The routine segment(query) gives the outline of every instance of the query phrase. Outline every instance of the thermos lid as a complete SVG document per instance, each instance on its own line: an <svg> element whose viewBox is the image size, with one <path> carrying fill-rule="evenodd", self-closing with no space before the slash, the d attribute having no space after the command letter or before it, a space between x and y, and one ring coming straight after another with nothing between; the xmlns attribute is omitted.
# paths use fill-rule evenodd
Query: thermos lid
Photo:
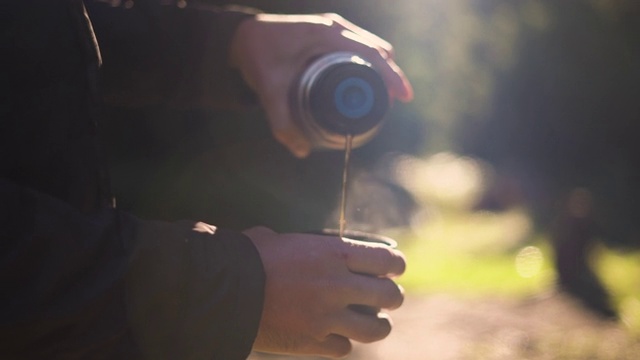
<svg viewBox="0 0 640 360"><path fill-rule="evenodd" d="M364 59L357 54L346 52L337 52L324 55L314 60L302 73L292 94L292 109L296 120L309 139L316 148L344 149L347 135L351 135L353 147L358 147L372 138L377 132L384 119L390 104L387 88L378 72Z"/></svg>
<svg viewBox="0 0 640 360"><path fill-rule="evenodd" d="M355 135L364 134L380 124L389 107L389 100L387 90L383 81L376 71L370 66L362 62L344 62L331 65L321 73L317 77L309 92L309 102L311 114L317 123L329 132L345 135Z"/></svg>

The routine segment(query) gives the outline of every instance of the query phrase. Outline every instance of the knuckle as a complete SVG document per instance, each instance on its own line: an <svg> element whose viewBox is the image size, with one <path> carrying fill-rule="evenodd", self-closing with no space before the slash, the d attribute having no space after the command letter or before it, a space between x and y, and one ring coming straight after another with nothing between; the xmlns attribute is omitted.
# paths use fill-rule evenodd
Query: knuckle
<svg viewBox="0 0 640 360"><path fill-rule="evenodd" d="M352 344L350 340L344 337L336 335L331 335L327 337L327 355L336 358L342 358L350 354L352 350Z"/></svg>
<svg viewBox="0 0 640 360"><path fill-rule="evenodd" d="M334 329L334 325L327 319L317 315L316 319L310 317L309 322L315 324L312 328L310 332L313 338L319 341L326 339L332 336L332 333ZM339 339L334 339L332 340L336 341Z"/></svg>
<svg viewBox="0 0 640 360"><path fill-rule="evenodd" d="M359 50L364 58L371 61L375 59L376 58L385 58L383 49L371 44L361 44L363 45L361 50Z"/></svg>
<svg viewBox="0 0 640 360"><path fill-rule="evenodd" d="M406 260L404 256L400 251L393 249L388 249L388 253L386 257L387 261L387 266L389 270L389 273L395 275L399 275L403 274L406 270Z"/></svg>
<svg viewBox="0 0 640 360"><path fill-rule="evenodd" d="M322 16L332 21L332 25L339 25L343 22L345 21L344 17L336 13L330 12L326 13L323 13Z"/></svg>
<svg viewBox="0 0 640 360"><path fill-rule="evenodd" d="M396 264L396 271L395 273L399 275L404 273L406 270L406 260L403 255L400 253L394 257Z"/></svg>
<svg viewBox="0 0 640 360"><path fill-rule="evenodd" d="M397 250L383 247L384 248L380 248L380 261L384 266L388 273L386 274L399 275L405 272L406 268L406 261L403 254Z"/></svg>
<svg viewBox="0 0 640 360"><path fill-rule="evenodd" d="M389 305L389 309L396 309L400 307L404 302L404 293L401 289L400 287L396 286L397 291L394 300L390 306Z"/></svg>
<svg viewBox="0 0 640 360"><path fill-rule="evenodd" d="M336 350L334 354L335 357L341 358L345 357L351 353L352 349L352 345L349 341L345 341L344 345L343 345L336 349Z"/></svg>
<svg viewBox="0 0 640 360"><path fill-rule="evenodd" d="M300 38L306 39L310 43L317 43L328 36L326 35L330 34L332 30L334 22L321 16L321 22L312 22L299 24L296 30L300 35Z"/></svg>
<svg viewBox="0 0 640 360"><path fill-rule="evenodd" d="M387 51L390 55L391 57L395 57L395 47L389 43L388 44Z"/></svg>
<svg viewBox="0 0 640 360"><path fill-rule="evenodd" d="M400 307L404 301L404 293L401 287L394 282L389 280L388 284L388 289L384 294L381 302L382 307L388 309L395 309Z"/></svg>

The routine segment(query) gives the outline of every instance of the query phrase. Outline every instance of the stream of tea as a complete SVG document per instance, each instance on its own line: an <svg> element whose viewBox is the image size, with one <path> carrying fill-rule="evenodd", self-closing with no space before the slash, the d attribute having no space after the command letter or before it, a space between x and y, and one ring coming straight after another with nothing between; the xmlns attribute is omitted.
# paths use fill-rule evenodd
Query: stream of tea
<svg viewBox="0 0 640 360"><path fill-rule="evenodd" d="M349 134L345 136L345 151L344 160L342 181L341 200L340 204L339 227L339 236L343 237L346 224L346 209L347 187L350 157L352 146L353 135Z"/></svg>

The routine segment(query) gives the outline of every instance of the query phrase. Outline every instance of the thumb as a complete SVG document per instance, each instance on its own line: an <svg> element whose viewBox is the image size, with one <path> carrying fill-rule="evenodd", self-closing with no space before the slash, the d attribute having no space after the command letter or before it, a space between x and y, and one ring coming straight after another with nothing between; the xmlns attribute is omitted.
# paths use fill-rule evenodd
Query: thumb
<svg viewBox="0 0 640 360"><path fill-rule="evenodd" d="M311 145L301 130L296 124L292 116L290 106L286 92L268 92L261 97L262 105L266 112L267 118L272 134L276 140L286 147L293 155L299 158L304 158L308 156L311 150Z"/></svg>

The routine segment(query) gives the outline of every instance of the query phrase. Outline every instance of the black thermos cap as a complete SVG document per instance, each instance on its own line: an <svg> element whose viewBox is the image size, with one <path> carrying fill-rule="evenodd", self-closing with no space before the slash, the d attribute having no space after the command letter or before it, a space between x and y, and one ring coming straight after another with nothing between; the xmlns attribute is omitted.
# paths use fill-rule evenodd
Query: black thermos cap
<svg viewBox="0 0 640 360"><path fill-rule="evenodd" d="M309 93L310 109L312 115L318 124L329 132L346 135L356 135L365 133L381 123L389 107L389 96L385 85L379 74L371 66L355 63L341 63L330 66L322 73L314 84Z"/></svg>

